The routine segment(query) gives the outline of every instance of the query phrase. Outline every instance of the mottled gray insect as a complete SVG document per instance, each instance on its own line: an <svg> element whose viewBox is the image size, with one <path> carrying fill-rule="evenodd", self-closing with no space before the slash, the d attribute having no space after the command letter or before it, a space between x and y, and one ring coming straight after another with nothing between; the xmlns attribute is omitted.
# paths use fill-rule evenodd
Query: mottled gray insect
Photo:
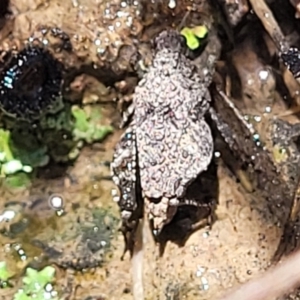
<svg viewBox="0 0 300 300"><path fill-rule="evenodd" d="M154 229L159 230L173 218L177 206L187 204L185 200L185 193L188 187L200 173L206 170L211 161L213 153L213 140L210 128L203 117L210 107L210 96L207 90L207 86L210 81L200 76L195 67L186 55L187 48L185 38L173 30L165 30L154 39L154 56L152 65L136 88L133 100L134 110L132 122L117 145L111 166L113 178L121 193L120 197L114 194L115 198L121 209L123 220L128 220L137 207L137 194L140 190L144 203L144 207L150 219L153 219Z"/></svg>

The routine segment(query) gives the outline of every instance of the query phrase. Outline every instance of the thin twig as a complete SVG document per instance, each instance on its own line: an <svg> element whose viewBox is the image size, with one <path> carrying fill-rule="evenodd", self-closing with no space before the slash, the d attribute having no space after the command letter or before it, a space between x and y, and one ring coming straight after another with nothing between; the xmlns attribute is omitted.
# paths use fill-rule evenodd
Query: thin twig
<svg viewBox="0 0 300 300"><path fill-rule="evenodd" d="M255 13L261 21L265 29L271 37L276 45L279 51L284 52L288 50L289 46L276 20L275 19L273 14L269 8L266 4L264 0L249 0Z"/></svg>
<svg viewBox="0 0 300 300"><path fill-rule="evenodd" d="M286 260L285 260L273 268L268 270L265 274L258 278L254 279L243 285L234 291L219 300L271 300L276 299L281 296L300 285L300 251L288 257Z"/></svg>
<svg viewBox="0 0 300 300"><path fill-rule="evenodd" d="M132 270L133 290L133 296L134 300L144 300L143 275L143 233L144 221L140 219L139 224L136 233L136 237L133 254L131 264L132 262Z"/></svg>

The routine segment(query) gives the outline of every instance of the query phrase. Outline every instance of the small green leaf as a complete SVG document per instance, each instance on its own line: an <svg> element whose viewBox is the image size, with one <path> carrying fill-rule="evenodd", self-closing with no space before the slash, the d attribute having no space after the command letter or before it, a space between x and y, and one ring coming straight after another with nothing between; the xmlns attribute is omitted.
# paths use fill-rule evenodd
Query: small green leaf
<svg viewBox="0 0 300 300"><path fill-rule="evenodd" d="M7 187L16 188L21 188L29 186L31 182L29 177L27 174L23 173L18 173L13 175L12 175L6 178L5 177L4 183Z"/></svg>
<svg viewBox="0 0 300 300"><path fill-rule="evenodd" d="M197 38L201 39L205 38L208 32L208 31L207 27L203 25L204 26L197 26L191 29L194 34Z"/></svg>
<svg viewBox="0 0 300 300"><path fill-rule="evenodd" d="M43 269L44 270L38 271L36 270L31 268L27 268L26 271L26 275L23 279L23 283L25 284L24 289L27 293L36 293L43 289L47 283L49 283L53 280L55 272L55 268L51 267L52 266L48 266Z"/></svg>
<svg viewBox="0 0 300 300"><path fill-rule="evenodd" d="M17 160L13 159L15 160L11 160L8 162L3 164L2 166L2 170L5 174L10 175L8 174L13 174L17 172L22 170L23 166L21 162L18 160Z"/></svg>
<svg viewBox="0 0 300 300"><path fill-rule="evenodd" d="M108 134L113 132L113 130L112 126L101 126L101 127L96 129L94 133L94 140L101 140L108 135Z"/></svg>
<svg viewBox="0 0 300 300"><path fill-rule="evenodd" d="M10 275L7 269L6 262L2 261L0 263L0 280L3 281L7 281L10 277Z"/></svg>
<svg viewBox="0 0 300 300"><path fill-rule="evenodd" d="M75 127L79 130L84 132L88 130L89 126L89 121L88 123L87 117L85 111L76 106L73 106L72 109L72 113L75 119Z"/></svg>
<svg viewBox="0 0 300 300"><path fill-rule="evenodd" d="M185 27L181 32L182 35L185 36L185 37L187 41L187 46L192 50L193 50L197 49L200 45L199 41L193 32L190 28Z"/></svg>
<svg viewBox="0 0 300 300"><path fill-rule="evenodd" d="M208 32L208 30L206 26L202 25L203 26L198 26L191 28L186 27L182 29L180 33L186 38L187 42L187 46L192 50L196 50L201 44L201 39L204 39Z"/></svg>
<svg viewBox="0 0 300 300"><path fill-rule="evenodd" d="M10 137L10 132L2 129L0 129L0 151L4 153L5 159L7 161L14 159L9 145Z"/></svg>
<svg viewBox="0 0 300 300"><path fill-rule="evenodd" d="M25 291L24 290L20 289L14 296L14 300L30 300L33 298L29 296L25 293Z"/></svg>
<svg viewBox="0 0 300 300"><path fill-rule="evenodd" d="M48 266L47 265L44 269L39 272L39 275L43 277L46 281L45 284L53 280L54 274L55 276L55 271L56 271L54 267Z"/></svg>

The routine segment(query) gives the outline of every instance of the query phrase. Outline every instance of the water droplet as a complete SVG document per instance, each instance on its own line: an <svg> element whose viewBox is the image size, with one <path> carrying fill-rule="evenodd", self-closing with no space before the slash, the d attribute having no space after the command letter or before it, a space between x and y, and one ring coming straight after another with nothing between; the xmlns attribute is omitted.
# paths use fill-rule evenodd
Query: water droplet
<svg viewBox="0 0 300 300"><path fill-rule="evenodd" d="M170 0L168 4L168 6L170 9L174 9L176 6L176 1L174 0Z"/></svg>
<svg viewBox="0 0 300 300"><path fill-rule="evenodd" d="M58 293L57 291L53 290L51 293L51 295L53 298L57 297Z"/></svg>
<svg viewBox="0 0 300 300"><path fill-rule="evenodd" d="M133 23L133 18L130 16L128 16L126 21L126 25L129 27L131 27Z"/></svg>
<svg viewBox="0 0 300 300"><path fill-rule="evenodd" d="M118 195L118 193L116 189L112 189L111 192L112 197L114 197Z"/></svg>
<svg viewBox="0 0 300 300"><path fill-rule="evenodd" d="M46 39L43 39L42 42L46 47L49 43L50 42Z"/></svg>
<svg viewBox="0 0 300 300"><path fill-rule="evenodd" d="M196 277L201 277L205 271L205 268L200 266L197 266Z"/></svg>
<svg viewBox="0 0 300 300"><path fill-rule="evenodd" d="M260 137L258 133L255 133L253 136L254 141L256 142L260 140Z"/></svg>
<svg viewBox="0 0 300 300"><path fill-rule="evenodd" d="M254 115L254 119L257 123L261 122L261 118L262 120L261 116L257 116L259 115L255 116Z"/></svg>
<svg viewBox="0 0 300 300"><path fill-rule="evenodd" d="M129 219L132 213L131 211L123 210L121 213L121 217L124 219Z"/></svg>
<svg viewBox="0 0 300 300"><path fill-rule="evenodd" d="M114 31L114 26L113 25L109 25L108 28L110 31Z"/></svg>
<svg viewBox="0 0 300 300"><path fill-rule="evenodd" d="M105 51L106 53L106 48L104 47L100 47L102 48L97 48L97 53L101 55L104 55Z"/></svg>
<svg viewBox="0 0 300 300"><path fill-rule="evenodd" d="M271 108L270 106L266 106L265 108L265 112L268 113L270 113L272 109Z"/></svg>
<svg viewBox="0 0 300 300"><path fill-rule="evenodd" d="M58 210L56 211L56 215L60 217L61 216L64 214L64 210L62 208L61 210Z"/></svg>
<svg viewBox="0 0 300 300"><path fill-rule="evenodd" d="M50 196L49 200L49 204L52 209L57 210L61 210L63 207L64 206L63 199L60 195L53 195L51 196Z"/></svg>
<svg viewBox="0 0 300 300"><path fill-rule="evenodd" d="M204 277L202 277L201 280L202 284L201 289L206 291L207 289L208 291L209 287L208 280Z"/></svg>
<svg viewBox="0 0 300 300"><path fill-rule="evenodd" d="M220 158L221 157L221 153L219 151L215 151L214 154L214 155L216 158Z"/></svg>
<svg viewBox="0 0 300 300"><path fill-rule="evenodd" d="M207 231L205 232L204 232L202 236L204 237L202 238L208 238L209 236L209 232Z"/></svg>
<svg viewBox="0 0 300 300"><path fill-rule="evenodd" d="M0 222L5 221L3 222L7 222L11 220L15 217L16 214L17 213L12 210L6 210L6 212L5 210L1 216L0 214Z"/></svg>
<svg viewBox="0 0 300 300"><path fill-rule="evenodd" d="M79 4L77 0L72 0L72 4L74 8L75 6L75 8L79 6Z"/></svg>
<svg viewBox="0 0 300 300"><path fill-rule="evenodd" d="M261 70L259 73L259 77L262 81L266 81L268 79L269 75L269 71L267 70Z"/></svg>
<svg viewBox="0 0 300 300"><path fill-rule="evenodd" d="M49 283L47 285L46 283L45 290L45 291L50 292L53 290L53 286Z"/></svg>
<svg viewBox="0 0 300 300"><path fill-rule="evenodd" d="M101 42L101 40L97 39L94 41L94 43L96 46L100 46Z"/></svg>
<svg viewBox="0 0 300 300"><path fill-rule="evenodd" d="M248 85L253 85L254 81L253 79L248 79L247 82Z"/></svg>
<svg viewBox="0 0 300 300"><path fill-rule="evenodd" d="M280 148L279 150L280 154L286 154L287 152L286 148Z"/></svg>

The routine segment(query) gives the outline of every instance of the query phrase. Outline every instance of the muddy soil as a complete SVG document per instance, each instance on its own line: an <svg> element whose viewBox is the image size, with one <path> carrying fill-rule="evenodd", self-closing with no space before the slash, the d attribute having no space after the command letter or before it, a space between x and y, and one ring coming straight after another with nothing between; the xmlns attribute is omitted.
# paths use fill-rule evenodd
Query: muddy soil
<svg viewBox="0 0 300 300"><path fill-rule="evenodd" d="M40 266L49 260L58 265L59 270L56 287L65 294L66 299L86 299L90 296L99 297L93 299L132 299L131 291L130 260L127 255L121 262L124 246L122 234L118 232L119 220L118 207L111 200L112 182L104 177L109 177L109 168L104 164L112 158L112 148L120 134L116 133L104 143L83 151L75 165L67 169L65 175L55 179L38 179L29 190L11 193L7 191L1 195L1 210L11 202L23 204L26 217L20 219L27 225L11 236L1 236L1 248L0 261L5 260L19 275L28 262ZM244 190L220 160L218 172L220 195L217 216L220 216L211 229L204 228L194 233L182 248L168 242L162 258L158 258L159 249L154 243L151 235L147 236L144 265L144 274L146 299L204 299L217 298L224 290L246 281L268 267L269 261L276 251L282 232L275 226L267 225L256 209L252 209L249 204L251 195ZM91 271L82 272L66 271L60 268L76 266L78 257L87 260L87 267L93 266L93 261L88 258L89 253L78 253L76 246L80 240L82 233L74 230L80 219L84 219L81 226L97 227L90 218L96 209L108 209L107 222L111 228L109 239L111 245L106 255L93 258L101 263ZM63 215L59 216L49 205L49 199L56 194L61 196L64 202ZM53 251L43 252L35 240L42 240L57 251L64 252L57 259ZM10 290L12 294L1 297L9 300L14 291ZM23 249L26 254L18 255L19 248ZM101 234L96 238L101 240ZM18 231L18 226L13 230ZM114 222L109 219L115 218Z"/></svg>

